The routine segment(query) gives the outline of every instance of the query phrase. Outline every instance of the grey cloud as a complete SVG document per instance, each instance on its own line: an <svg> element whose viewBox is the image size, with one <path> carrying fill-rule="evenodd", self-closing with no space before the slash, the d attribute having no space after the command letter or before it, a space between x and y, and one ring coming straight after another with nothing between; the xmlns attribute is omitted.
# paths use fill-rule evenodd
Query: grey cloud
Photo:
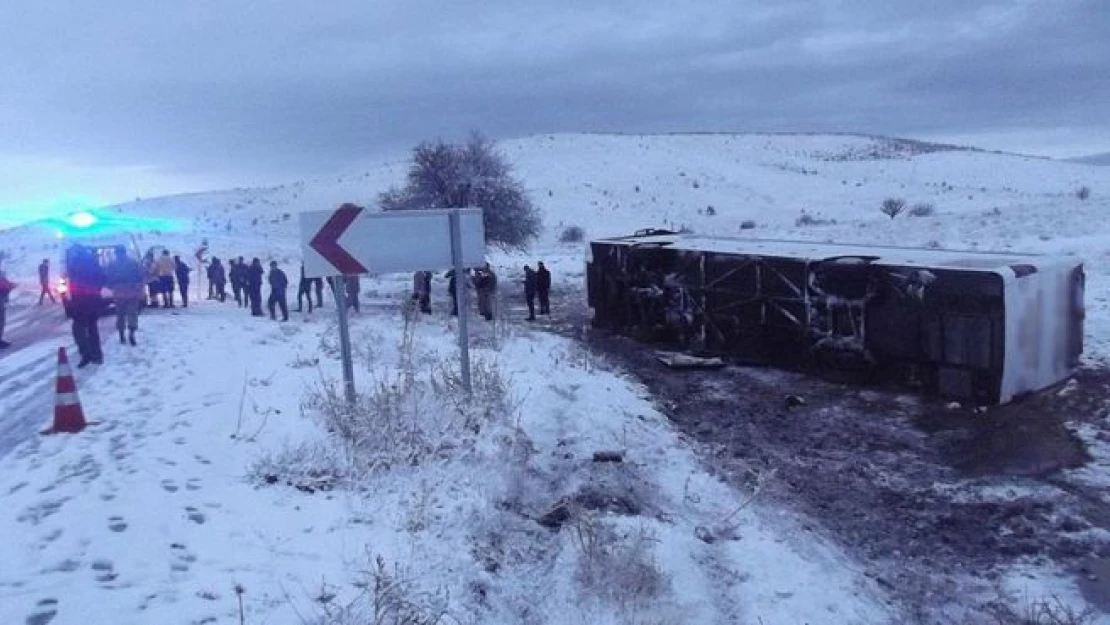
<svg viewBox="0 0 1110 625"><path fill-rule="evenodd" d="M0 26L0 138L6 149L40 155L61 154L100 165L153 165L192 174L269 174L320 171L433 136L460 136L475 127L497 136L560 131L846 131L941 134L1083 125L1110 139L1107 119L1110 13L1096 0L977 2L942 0L912 5L888 1L758 2L713 1L679 4L659 0L607 3L593 1L456 3L332 1L325 4L284 1L257 3L191 2L168 8L134 0L98 3L69 0L13 9Z"/></svg>

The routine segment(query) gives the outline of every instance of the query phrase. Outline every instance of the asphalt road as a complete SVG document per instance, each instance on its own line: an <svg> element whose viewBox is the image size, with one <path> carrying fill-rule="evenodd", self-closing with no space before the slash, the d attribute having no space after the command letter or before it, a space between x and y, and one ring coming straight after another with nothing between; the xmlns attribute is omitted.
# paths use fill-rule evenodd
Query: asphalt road
<svg viewBox="0 0 1110 625"><path fill-rule="evenodd" d="M70 331L70 324L65 318L60 305L43 305L14 302L8 306L8 318L3 338L13 345L0 353L0 458L4 457L20 444L47 427L53 418L54 390L57 368L57 347L66 346L72 363L76 355Z"/></svg>

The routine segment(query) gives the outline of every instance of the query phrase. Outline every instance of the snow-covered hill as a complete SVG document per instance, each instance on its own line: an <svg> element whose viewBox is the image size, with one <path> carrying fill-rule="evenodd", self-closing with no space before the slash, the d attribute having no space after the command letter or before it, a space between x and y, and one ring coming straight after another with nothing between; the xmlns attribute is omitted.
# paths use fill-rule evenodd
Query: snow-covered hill
<svg viewBox="0 0 1110 625"><path fill-rule="evenodd" d="M906 240L906 227L878 228L887 219L878 212L879 202L890 196L935 206L936 219L974 215L997 209L1008 213L1052 204L1060 211L1072 210L1075 191L1084 185L1094 190L1093 205L1106 190L1110 174L1098 168L1040 158L988 152L902 140L846 135L539 135L500 143L544 214L547 239L553 239L564 225L585 225L592 236L617 234L645 226L670 225L722 233L738 233L741 221L754 220L759 226L776 230L791 229L803 212L818 218L870 223L880 231L898 232L898 239L909 244L928 240ZM404 180L406 154L360 174L294 182L276 187L143 199L108 209L130 215L171 217L190 235L296 237L295 213L326 209L348 200L372 207L379 192Z"/></svg>
<svg viewBox="0 0 1110 625"><path fill-rule="evenodd" d="M1090 262L1094 307L1103 306L1101 260L1110 228L1105 216L1110 207L1110 170L1090 165L889 138L849 135L779 134L716 134L632 135L570 134L529 136L499 144L542 212L545 229L535 253L550 256L563 229L573 225L584 228L588 237L624 234L646 227L684 228L721 235L792 238L975 249L1004 249L1081 255ZM172 220L172 230L141 234L144 242L166 244L187 254L206 238L216 256L243 255L297 262L298 212L331 208L348 201L373 207L378 193L404 180L407 154L360 173L293 182L275 187L143 199L105 209L125 215ZM8 253L7 270L17 276L30 277L42 256L56 257L58 242L47 231L28 237L33 225L0 233L0 249ZM881 201L891 197L904 199L912 209L892 220L878 211ZM580 255L573 261L558 259L565 273L580 274ZM1085 186L1091 193L1085 200L1075 193Z"/></svg>

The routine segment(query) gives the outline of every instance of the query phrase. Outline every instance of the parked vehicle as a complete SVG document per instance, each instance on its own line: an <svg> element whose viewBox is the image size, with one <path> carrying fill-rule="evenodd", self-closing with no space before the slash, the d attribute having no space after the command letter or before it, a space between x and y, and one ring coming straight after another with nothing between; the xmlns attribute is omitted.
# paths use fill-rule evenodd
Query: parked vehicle
<svg viewBox="0 0 1110 625"><path fill-rule="evenodd" d="M106 269L115 258L115 248L122 244L134 258L141 259L139 248L133 236L124 234L118 234L112 237L84 238L74 240L63 246L59 266L61 270L57 280L56 289L60 297L67 318L71 318L71 297L68 274L68 260L71 256L71 251L76 247L84 247L91 251L102 268ZM103 298L104 305L100 315L115 314L115 303L109 290Z"/></svg>

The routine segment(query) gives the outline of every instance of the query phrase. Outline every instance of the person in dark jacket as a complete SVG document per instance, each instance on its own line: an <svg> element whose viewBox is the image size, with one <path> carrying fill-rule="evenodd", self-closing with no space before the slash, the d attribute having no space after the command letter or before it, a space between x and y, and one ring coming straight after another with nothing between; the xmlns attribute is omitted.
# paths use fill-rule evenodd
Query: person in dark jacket
<svg viewBox="0 0 1110 625"><path fill-rule="evenodd" d="M39 305L43 305L44 298L49 297L52 303L57 303L50 286L50 276L49 259L44 259L38 268L39 279L41 290L40 294Z"/></svg>
<svg viewBox="0 0 1110 625"><path fill-rule="evenodd" d="M137 344L135 334L138 328L139 304L143 296L145 277L144 271L138 261L129 257L125 246L120 245L115 248L116 259L106 268L106 285L112 292L112 296L116 306L117 322L116 324L121 344L128 342L133 346ZM125 338L125 330L129 330L129 335Z"/></svg>
<svg viewBox="0 0 1110 625"><path fill-rule="evenodd" d="M214 276L214 262L211 262L206 266L205 275L208 281L208 293L207 300L213 300L217 299ZM213 261L217 259L213 258Z"/></svg>
<svg viewBox="0 0 1110 625"><path fill-rule="evenodd" d="M303 312L303 301L307 298L308 308L308 312L312 314L313 308L313 302L311 290L312 288L312 280L306 277L304 265L302 264L300 270L300 275L297 298L298 307L295 312Z"/></svg>
<svg viewBox="0 0 1110 625"><path fill-rule="evenodd" d="M537 291L537 273L529 265L524 265L524 286L526 302L529 312L528 321L535 321L535 302Z"/></svg>
<svg viewBox="0 0 1110 625"><path fill-rule="evenodd" d="M271 319L276 319L276 308L280 308L282 315L282 321L288 321L289 317L287 298L288 279L286 275L278 266L277 261L271 261L268 279L270 290L270 295L268 301L268 307Z"/></svg>
<svg viewBox="0 0 1110 625"><path fill-rule="evenodd" d="M98 326L98 320L104 308L101 292L105 285L105 275L91 250L82 246L75 246L70 249L67 267L71 297L72 332L80 354L80 361L77 366L81 369L90 364L103 364L103 356Z"/></svg>
<svg viewBox="0 0 1110 625"><path fill-rule="evenodd" d="M261 300L262 285L265 271L259 258L254 258L251 264L246 271L246 288L247 296L250 302L251 314L259 317L264 316Z"/></svg>
<svg viewBox="0 0 1110 625"><path fill-rule="evenodd" d="M0 270L0 349L6 349L11 347L11 343L3 340L7 316L7 307L9 303L10 295L16 285L8 279L2 270Z"/></svg>
<svg viewBox="0 0 1110 625"><path fill-rule="evenodd" d="M174 269L178 287L183 303L183 307L188 308L188 293L189 289L191 268L188 264L183 262L180 257L175 255L174 258Z"/></svg>
<svg viewBox="0 0 1110 625"><path fill-rule="evenodd" d="M458 301L456 297L456 283L457 285L454 269L447 271L446 275L448 282L447 291L451 306L451 316L458 316Z"/></svg>
<svg viewBox="0 0 1110 625"><path fill-rule="evenodd" d="M536 278L536 293L538 297L540 306L540 315L550 315L550 302L551 274L542 261L537 263Z"/></svg>
<svg viewBox="0 0 1110 625"><path fill-rule="evenodd" d="M209 269L210 273L209 280L214 289L216 299L222 303L226 300L226 292L227 276L225 268L219 258L213 257Z"/></svg>
<svg viewBox="0 0 1110 625"><path fill-rule="evenodd" d="M238 306L242 307L244 303L243 283L244 279L243 272L245 266L243 258L239 256L239 260L231 259L229 265L228 275L235 300Z"/></svg>

